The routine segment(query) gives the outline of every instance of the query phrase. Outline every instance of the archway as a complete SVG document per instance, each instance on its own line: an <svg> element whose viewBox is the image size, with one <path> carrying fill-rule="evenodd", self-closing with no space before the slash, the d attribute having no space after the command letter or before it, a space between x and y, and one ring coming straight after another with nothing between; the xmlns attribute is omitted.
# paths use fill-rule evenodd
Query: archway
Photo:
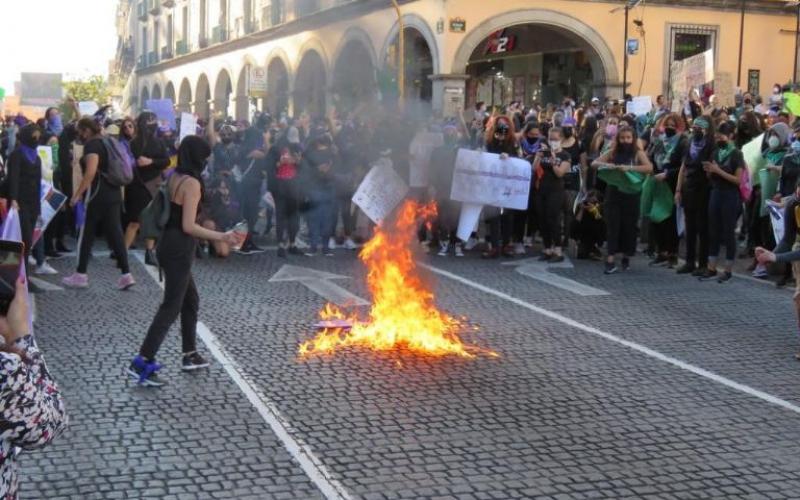
<svg viewBox="0 0 800 500"><path fill-rule="evenodd" d="M167 83L167 84L164 91L164 98L172 101L173 105L177 103L176 102L175 88L172 82L171 81Z"/></svg>
<svg viewBox="0 0 800 500"><path fill-rule="evenodd" d="M215 113L220 113L227 118L230 105L230 100L232 92L232 86L230 76L227 70L224 69L220 71L217 77L214 90L214 109Z"/></svg>
<svg viewBox="0 0 800 500"><path fill-rule="evenodd" d="M340 51L334 66L332 91L337 109L352 109L362 103L367 104L375 100L377 93L377 85L375 76L374 57L372 52L364 42L358 39L351 39L344 44Z"/></svg>
<svg viewBox="0 0 800 500"><path fill-rule="evenodd" d="M237 80L237 88L235 100L235 116L236 120L250 120L251 116L250 110L251 100L249 96L249 81L251 64L247 63L242 69Z"/></svg>
<svg viewBox="0 0 800 500"><path fill-rule="evenodd" d="M209 118L210 104L211 98L209 81L205 74L201 74L198 80L195 95L195 112L199 117L207 120Z"/></svg>
<svg viewBox="0 0 800 500"><path fill-rule="evenodd" d="M145 109L147 101L150 100L150 93L148 88L146 85L142 88L141 92L139 106L139 110L141 111Z"/></svg>
<svg viewBox="0 0 800 500"><path fill-rule="evenodd" d="M405 101L407 109L427 109L432 101L433 87L432 82L429 77L435 73L435 63L434 54L427 39L421 31L414 27L405 27L404 32L405 52L404 56L405 78ZM398 98L398 65L399 37L397 32L386 46L383 69L380 75L380 85L383 101L388 104L396 103Z"/></svg>
<svg viewBox="0 0 800 500"><path fill-rule="evenodd" d="M289 104L289 75L287 67L283 60L279 57L275 57L269 63L267 69L267 96L266 100L267 110L275 116L279 116L281 113L288 112Z"/></svg>
<svg viewBox="0 0 800 500"><path fill-rule="evenodd" d="M151 95L151 99L156 100L161 99L162 95L161 88L159 84L155 84L152 91Z"/></svg>
<svg viewBox="0 0 800 500"><path fill-rule="evenodd" d="M178 111L181 112L191 113L192 92L191 85L188 79L184 78L182 82L179 90L178 103Z"/></svg>
<svg viewBox="0 0 800 500"><path fill-rule="evenodd" d="M544 9L525 9L501 14L478 25L464 38L455 55L452 70L452 74L468 74L470 78L467 83L467 106L479 100L495 104L506 104L514 99L528 104L537 101L544 103L560 101L564 95L580 100L620 93L619 74L613 54L602 37L590 26L568 15Z"/></svg>
<svg viewBox="0 0 800 500"><path fill-rule="evenodd" d="M326 85L326 74L325 65L321 56L316 50L312 49L305 52L298 66L294 82L294 114L298 115L303 112L316 116L324 116L326 107L325 97Z"/></svg>

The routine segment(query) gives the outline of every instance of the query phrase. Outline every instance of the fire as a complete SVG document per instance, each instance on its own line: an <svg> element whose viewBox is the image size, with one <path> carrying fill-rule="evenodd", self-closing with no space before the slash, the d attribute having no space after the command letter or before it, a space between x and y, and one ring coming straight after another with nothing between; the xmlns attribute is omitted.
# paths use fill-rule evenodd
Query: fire
<svg viewBox="0 0 800 500"><path fill-rule="evenodd" d="M328 322L345 321L352 324L352 328L330 327L324 329L312 340L301 344L298 351L301 357L331 353L341 348L356 347L382 351L405 349L415 353L433 356L456 355L471 359L481 352L491 356L497 355L477 347L464 344L457 333L465 329L465 322L436 309L434 294L421 278L411 251L419 219L429 220L436 216L436 204L421 206L413 201L405 201L395 218L385 226L377 228L376 233L358 255L367 268L367 284L373 300L371 308L366 318L361 320L355 312L346 312L332 304L327 304L320 313L321 320Z"/></svg>

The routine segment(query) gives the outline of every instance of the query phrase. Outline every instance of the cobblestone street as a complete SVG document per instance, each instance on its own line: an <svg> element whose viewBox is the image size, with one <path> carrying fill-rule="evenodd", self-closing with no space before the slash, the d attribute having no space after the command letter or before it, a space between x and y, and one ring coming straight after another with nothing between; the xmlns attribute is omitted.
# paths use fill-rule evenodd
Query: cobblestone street
<svg viewBox="0 0 800 500"><path fill-rule="evenodd" d="M463 334L467 342L499 352L500 358L420 358L402 352L389 355L353 350L327 357L298 360L297 345L313 335L313 325L324 300L298 281L268 282L286 264L350 277L335 284L367 300L363 270L354 253L339 249L334 258L277 259L272 253L220 261L199 260L194 270L201 297L201 338L214 346L200 349L214 361L209 371L190 375L181 373L177 329L169 335L161 359L169 386L149 391L129 383L122 374L160 301L161 289L139 260L133 259L137 286L127 294L113 291L114 270L108 258L96 256L90 270L92 283L88 291L52 291L37 296L37 338L65 395L72 424L66 435L45 450L22 454L24 498L365 498L515 499L520 498L796 498L800 485L800 393L797 389L798 365L792 358L797 343L790 294L738 277L728 284L704 283L647 266L640 258L621 275L604 276L597 263L577 262L574 268L547 271L608 293L586 297L529 277L497 261L427 257L440 307L455 315L465 315L479 330ZM67 258L53 264L63 272L74 264Z"/></svg>

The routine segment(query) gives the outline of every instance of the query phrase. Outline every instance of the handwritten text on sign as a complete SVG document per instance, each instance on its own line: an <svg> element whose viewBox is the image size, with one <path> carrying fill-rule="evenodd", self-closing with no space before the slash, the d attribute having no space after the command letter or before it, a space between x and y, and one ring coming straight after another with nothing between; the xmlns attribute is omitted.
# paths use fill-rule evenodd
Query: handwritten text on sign
<svg viewBox="0 0 800 500"><path fill-rule="evenodd" d="M523 210L527 210L532 171L531 164L527 161L515 158L500 159L499 155L490 153L460 149L457 156L451 192L451 199L459 202Z"/></svg>

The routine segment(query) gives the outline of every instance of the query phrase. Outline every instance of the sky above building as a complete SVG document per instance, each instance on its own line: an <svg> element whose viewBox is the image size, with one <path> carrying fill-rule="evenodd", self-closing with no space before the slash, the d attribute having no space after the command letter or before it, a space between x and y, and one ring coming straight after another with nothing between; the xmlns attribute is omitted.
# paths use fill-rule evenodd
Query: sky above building
<svg viewBox="0 0 800 500"><path fill-rule="evenodd" d="M8 95L14 94L14 82L19 81L21 72L63 73L65 80L87 77L96 74L107 77L109 61L114 58L117 44L115 23L117 0L0 0L0 17L3 21L3 48L0 60L0 87L5 88Z"/></svg>

